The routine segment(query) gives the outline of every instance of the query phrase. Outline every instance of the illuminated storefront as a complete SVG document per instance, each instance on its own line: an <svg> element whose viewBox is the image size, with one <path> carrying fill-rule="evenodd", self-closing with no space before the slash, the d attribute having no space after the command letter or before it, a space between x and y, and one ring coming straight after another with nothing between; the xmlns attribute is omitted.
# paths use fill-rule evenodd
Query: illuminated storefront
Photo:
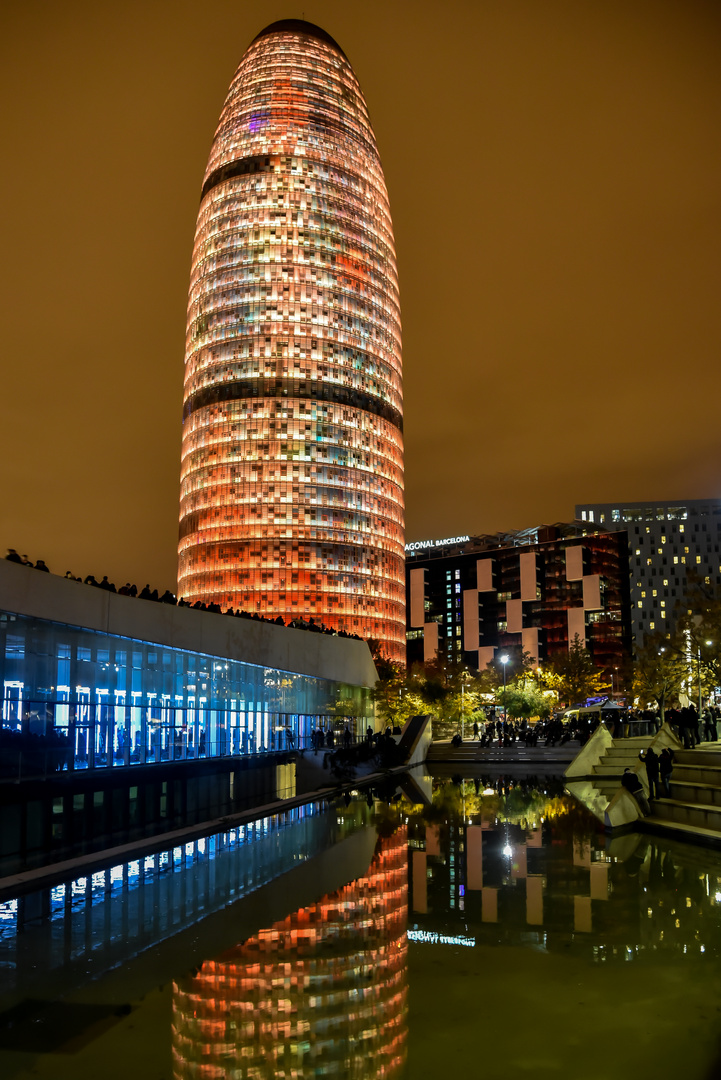
<svg viewBox="0 0 721 1080"><path fill-rule="evenodd" d="M185 367L178 590L183 597L285 618L313 618L328 626L381 641L390 657L403 661L405 617L401 326L394 242L386 186L365 101L347 57L327 33L307 23L291 20L267 27L248 48L230 86L204 176L191 269Z"/></svg>
<svg viewBox="0 0 721 1080"><path fill-rule="evenodd" d="M326 1076L368 1078L400 1076L407 1055L407 832L403 827L388 838L380 838L367 874L260 933L215 961L206 961L195 976L174 986L173 1050L175 1080L201 1075L245 1077L269 1076L295 1078Z"/></svg>

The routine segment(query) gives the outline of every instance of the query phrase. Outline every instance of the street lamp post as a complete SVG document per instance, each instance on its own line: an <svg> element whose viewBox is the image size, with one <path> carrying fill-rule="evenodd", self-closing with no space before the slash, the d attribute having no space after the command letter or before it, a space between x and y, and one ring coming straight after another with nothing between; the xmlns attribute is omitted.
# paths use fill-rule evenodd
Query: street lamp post
<svg viewBox="0 0 721 1080"><path fill-rule="evenodd" d="M700 672L701 656L701 643L698 641L697 648L697 673L698 695L698 716L700 721L702 709L702 697ZM706 640L704 645L709 646L714 643L710 640Z"/></svg>
<svg viewBox="0 0 721 1080"><path fill-rule="evenodd" d="M503 709L504 725L507 720L506 701L506 666L509 660L509 656L505 654L499 658L503 668Z"/></svg>

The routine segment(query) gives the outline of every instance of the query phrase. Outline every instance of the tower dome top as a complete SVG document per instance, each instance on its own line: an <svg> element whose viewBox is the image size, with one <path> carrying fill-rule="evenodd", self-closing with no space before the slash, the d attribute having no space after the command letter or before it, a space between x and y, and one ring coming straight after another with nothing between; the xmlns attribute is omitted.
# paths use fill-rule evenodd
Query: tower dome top
<svg viewBox="0 0 721 1080"><path fill-rule="evenodd" d="M264 36L285 31L298 33L313 37L323 41L334 48L347 59L346 54L330 34L317 25L307 21L298 19L286 19L272 22L257 34L254 40L258 40Z"/></svg>

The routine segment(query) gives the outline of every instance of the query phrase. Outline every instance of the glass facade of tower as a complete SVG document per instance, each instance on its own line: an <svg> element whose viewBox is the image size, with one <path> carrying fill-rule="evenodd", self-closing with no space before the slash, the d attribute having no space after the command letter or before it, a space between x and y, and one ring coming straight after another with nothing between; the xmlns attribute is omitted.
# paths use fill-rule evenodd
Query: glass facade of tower
<svg viewBox="0 0 721 1080"><path fill-rule="evenodd" d="M276 616L320 619L325 625L381 641L387 654L401 662L405 656L404 538L401 331L395 251L387 192L365 101L348 60L332 39L311 24L290 21L269 26L249 47L232 82L213 143L204 180L191 269L185 371L178 591L184 597Z"/></svg>

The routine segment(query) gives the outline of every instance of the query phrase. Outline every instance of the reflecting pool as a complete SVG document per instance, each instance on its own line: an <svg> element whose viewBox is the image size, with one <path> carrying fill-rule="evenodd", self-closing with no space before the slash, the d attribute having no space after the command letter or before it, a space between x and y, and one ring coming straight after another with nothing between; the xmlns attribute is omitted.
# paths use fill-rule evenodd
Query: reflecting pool
<svg viewBox="0 0 721 1080"><path fill-rule="evenodd" d="M358 794L356 798L306 806L112 866L103 866L34 894L0 899L0 1076L9 1077L145 1077L163 1080L317 1077L437 1077L460 1069L472 1076L608 1078L616 1074L705 1080L721 1075L721 854L631 833L611 841L553 779L508 779L497 774L471 780L436 780L423 802L423 785Z"/></svg>

